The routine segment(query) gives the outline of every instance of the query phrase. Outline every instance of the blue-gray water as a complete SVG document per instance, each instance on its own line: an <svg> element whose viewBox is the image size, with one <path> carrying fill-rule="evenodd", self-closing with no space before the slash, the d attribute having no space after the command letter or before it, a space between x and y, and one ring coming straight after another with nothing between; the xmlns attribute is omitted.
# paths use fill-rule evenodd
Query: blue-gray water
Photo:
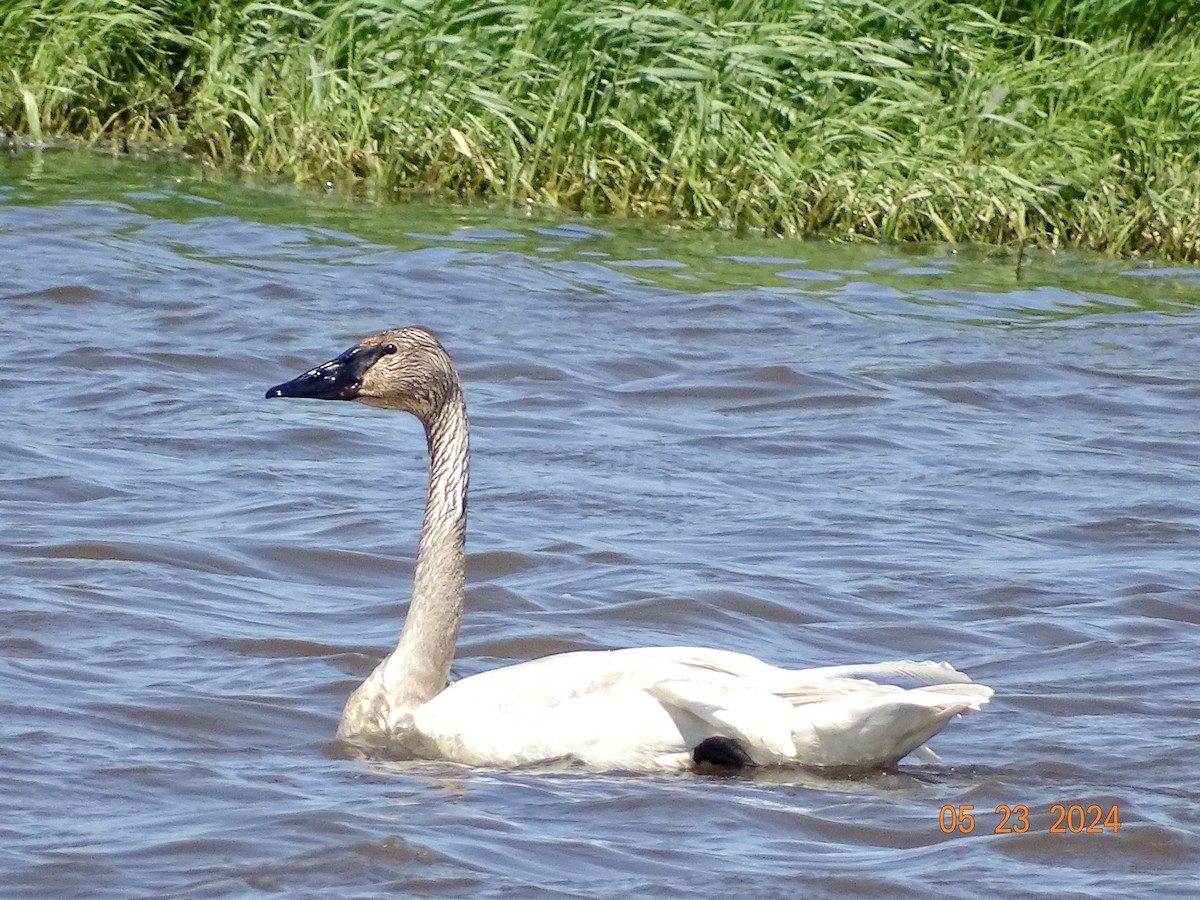
<svg viewBox="0 0 1200 900"><path fill-rule="evenodd" d="M810 245L476 211L366 207L207 179L181 166L25 153L0 160L1 501L4 509L0 603L0 891L5 896L346 896L579 897L1011 895L1061 897L1191 894L1200 874L1197 764L1200 622L1200 270L1035 254L1018 265L1012 254ZM394 641L403 615L424 491L424 445L415 420L355 405L264 402L263 390L381 328L407 323L436 329L463 373L474 428L468 607L456 675L564 649L680 642L747 651L779 665L815 665L911 657L949 660L998 691L985 713L954 723L932 743L943 761L884 774L829 778L801 771L754 779L522 773L355 760L333 741L343 699ZM1054 833L1055 805L1117 809L1118 831ZM1027 833L996 834L1000 806L1029 808ZM975 811L973 833L942 833L944 806Z"/></svg>

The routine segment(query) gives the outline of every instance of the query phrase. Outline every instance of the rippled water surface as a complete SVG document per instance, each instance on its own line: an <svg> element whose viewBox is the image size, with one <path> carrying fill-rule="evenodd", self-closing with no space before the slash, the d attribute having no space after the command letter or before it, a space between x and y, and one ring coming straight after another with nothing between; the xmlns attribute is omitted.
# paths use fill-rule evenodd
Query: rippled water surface
<svg viewBox="0 0 1200 900"><path fill-rule="evenodd" d="M0 608L0 866L4 896L373 896L541 897L1099 895L1190 895L1200 874L1196 772L1200 574L1200 271L1055 257L905 248L838 248L479 211L365 207L212 180L172 164L24 154L0 161L0 377L6 418L0 439L4 539ZM797 666L911 657L950 660L998 690L984 714L953 724L933 742L943 761L884 774L831 777L797 771L750 779L486 771L355 759L333 740L343 699L395 639L404 611L424 490L424 445L415 420L353 404L264 402L263 391L382 327L413 323L437 329L462 371L474 427L468 605L456 675L564 649L667 643L714 645ZM1120 829L1075 834L1054 806L1116 808ZM1029 808L1026 833L998 833L1001 806ZM941 828L967 804L976 816L971 834Z"/></svg>

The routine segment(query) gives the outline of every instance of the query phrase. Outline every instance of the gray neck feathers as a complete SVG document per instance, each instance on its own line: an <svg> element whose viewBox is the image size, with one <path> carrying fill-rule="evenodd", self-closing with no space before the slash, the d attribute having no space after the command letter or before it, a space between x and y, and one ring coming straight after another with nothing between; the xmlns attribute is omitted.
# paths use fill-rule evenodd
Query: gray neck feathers
<svg viewBox="0 0 1200 900"><path fill-rule="evenodd" d="M454 378L443 403L423 420L429 452L429 487L421 530L410 606L398 646L388 661L387 682L401 692L392 698L392 708L413 709L428 701L446 687L461 623L465 589L465 546L469 451L467 414L461 390Z"/></svg>

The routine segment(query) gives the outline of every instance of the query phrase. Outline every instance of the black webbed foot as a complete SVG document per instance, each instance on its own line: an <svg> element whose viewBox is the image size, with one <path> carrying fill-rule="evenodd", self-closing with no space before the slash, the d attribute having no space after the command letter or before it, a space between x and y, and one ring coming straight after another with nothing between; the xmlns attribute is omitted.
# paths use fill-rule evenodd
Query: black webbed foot
<svg viewBox="0 0 1200 900"><path fill-rule="evenodd" d="M693 749L692 754L696 772L700 774L726 775L739 773L746 769L756 767L743 743L733 738L721 736L713 736L703 740Z"/></svg>

